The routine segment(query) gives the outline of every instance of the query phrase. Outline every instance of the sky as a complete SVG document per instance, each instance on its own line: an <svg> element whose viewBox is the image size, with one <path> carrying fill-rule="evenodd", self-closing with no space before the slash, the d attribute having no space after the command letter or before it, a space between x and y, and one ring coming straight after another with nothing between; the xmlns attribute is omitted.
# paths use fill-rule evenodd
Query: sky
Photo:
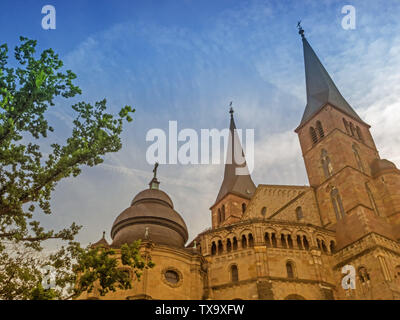
<svg viewBox="0 0 400 320"><path fill-rule="evenodd" d="M76 1L2 0L0 15L0 42L15 48L20 35L38 40L38 51L51 47L59 54L66 67L78 75L76 82L82 89L82 94L72 99L57 99L56 106L48 111L47 116L55 130L42 144L63 143L69 135L74 114L70 105L79 101L95 102L106 98L110 113L117 113L125 104L136 108L134 120L125 127L122 136L123 147L119 152L105 156L104 163L93 168L84 167L80 177L65 179L58 184L51 201L53 214L49 216L37 213L35 217L47 228L59 229L68 226L74 221L84 227L76 238L84 244L96 242L105 230L109 242L112 223L138 192L147 188L152 176L152 165L146 162L145 153L151 142L145 141L149 129L158 128L168 131L168 121L177 121L179 130L190 127L198 132L202 129L222 129L229 126L229 102L233 101L236 126L242 129L255 129L255 154L252 178L256 184L308 185L308 181L297 136L294 132L304 111L306 98L302 44L296 25L300 19L307 38L344 97L365 122L371 125L371 131L381 156L400 166L400 22L400 1L290 1L198 0L128 1L84 0ZM211 225L209 208L215 200L223 177L223 165L178 165L160 165L158 172L160 188L169 194L188 227L190 240ZM56 10L56 30L44 30L41 25L43 5L53 5ZM356 29L343 29L341 8L351 4L356 10Z"/></svg>

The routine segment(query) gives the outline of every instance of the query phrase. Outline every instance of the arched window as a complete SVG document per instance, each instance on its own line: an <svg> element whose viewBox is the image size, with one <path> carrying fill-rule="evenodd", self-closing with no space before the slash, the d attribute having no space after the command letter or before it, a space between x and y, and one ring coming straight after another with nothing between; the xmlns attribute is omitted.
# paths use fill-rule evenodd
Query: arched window
<svg viewBox="0 0 400 320"><path fill-rule="evenodd" d="M309 250L309 243L306 236L304 234L303 239L303 245L306 250Z"/></svg>
<svg viewBox="0 0 400 320"><path fill-rule="evenodd" d="M352 147L354 155L356 159L357 165L359 169L361 172L365 172L364 169L361 159L360 155L359 154L359 149L357 145L355 144L353 144Z"/></svg>
<svg viewBox="0 0 400 320"><path fill-rule="evenodd" d="M298 249L302 250L303 248L301 237L300 235L297 235L296 240Z"/></svg>
<svg viewBox="0 0 400 320"><path fill-rule="evenodd" d="M243 249L247 248L247 240L245 235L242 235L242 247Z"/></svg>
<svg viewBox="0 0 400 320"><path fill-rule="evenodd" d="M246 209L246 204L244 203L242 203L242 213L244 213Z"/></svg>
<svg viewBox="0 0 400 320"><path fill-rule="evenodd" d="M237 282L239 281L238 272L238 267L236 265L232 265L231 268L231 281L233 282Z"/></svg>
<svg viewBox="0 0 400 320"><path fill-rule="evenodd" d="M335 188L333 188L331 192L331 199L334 210L337 220L341 220L340 219L345 217L345 213L342 202L341 198L337 189Z"/></svg>
<svg viewBox="0 0 400 320"><path fill-rule="evenodd" d="M290 234L288 235L287 236L287 243L289 248L292 249L293 247L293 241Z"/></svg>
<svg viewBox="0 0 400 320"><path fill-rule="evenodd" d="M221 240L218 240L218 254L222 254L223 252L223 245Z"/></svg>
<svg viewBox="0 0 400 320"><path fill-rule="evenodd" d="M317 143L318 139L315 129L312 127L310 127L310 134L313 144Z"/></svg>
<svg viewBox="0 0 400 320"><path fill-rule="evenodd" d="M285 235L283 234L281 234L281 245L283 248L287 248L287 244L286 242Z"/></svg>
<svg viewBox="0 0 400 320"><path fill-rule="evenodd" d="M271 241L269 233L267 233L269 232L265 233L264 240L265 238L266 247L271 247Z"/></svg>
<svg viewBox="0 0 400 320"><path fill-rule="evenodd" d="M379 211L377 206L373 195L368 182L366 182L365 185L366 189L370 202L375 214L378 216L380 216Z"/></svg>
<svg viewBox="0 0 400 320"><path fill-rule="evenodd" d="M366 268L364 267L360 267L358 270L358 276L361 283L365 283L369 281L370 279L369 273L368 272Z"/></svg>
<svg viewBox="0 0 400 320"><path fill-rule="evenodd" d="M275 234L276 233L272 233L271 235L271 239L272 245L274 248L277 248L277 240Z"/></svg>
<svg viewBox="0 0 400 320"><path fill-rule="evenodd" d="M251 233L248 235L249 248L250 247L254 247L254 239Z"/></svg>
<svg viewBox="0 0 400 320"><path fill-rule="evenodd" d="M343 117L343 121L345 128L346 132L348 133L346 134L350 134L349 124Z"/></svg>
<svg viewBox="0 0 400 320"><path fill-rule="evenodd" d="M296 216L297 220L301 220L303 218L303 214L302 209L300 206L296 208Z"/></svg>
<svg viewBox="0 0 400 320"><path fill-rule="evenodd" d="M351 135L354 136L355 136L355 130L354 126L352 122L350 122L350 127Z"/></svg>
<svg viewBox="0 0 400 320"><path fill-rule="evenodd" d="M320 121L318 121L316 122L316 126L319 136L319 138L323 138L324 136L324 131L322 125Z"/></svg>
<svg viewBox="0 0 400 320"><path fill-rule="evenodd" d="M324 253L327 253L328 252L327 248L325 244L325 241L323 240L321 240L321 248Z"/></svg>
<svg viewBox="0 0 400 320"><path fill-rule="evenodd" d="M331 161L326 150L324 149L322 149L321 154L321 162L324 173L325 178L328 178L333 175L333 168L331 162Z"/></svg>
<svg viewBox="0 0 400 320"><path fill-rule="evenodd" d="M288 261L286 264L287 276L288 278L293 279L295 277L294 274L294 264L292 262Z"/></svg>
<svg viewBox="0 0 400 320"><path fill-rule="evenodd" d="M321 243L320 239L317 238L317 245L320 250L321 250Z"/></svg>
<svg viewBox="0 0 400 320"><path fill-rule="evenodd" d="M232 244L230 239L227 239L226 248L228 253L229 252L232 250Z"/></svg>
<svg viewBox="0 0 400 320"><path fill-rule="evenodd" d="M238 248L237 238L235 237L233 237L233 250L237 250Z"/></svg>
<svg viewBox="0 0 400 320"><path fill-rule="evenodd" d="M214 255L215 255L217 250L215 242L212 242L211 250L211 254Z"/></svg>
<svg viewBox="0 0 400 320"><path fill-rule="evenodd" d="M264 206L261 210L261 214L264 218L266 216L267 208Z"/></svg>
<svg viewBox="0 0 400 320"><path fill-rule="evenodd" d="M222 205L222 213L221 218L222 220L220 221L224 221L225 219L225 205Z"/></svg>
<svg viewBox="0 0 400 320"><path fill-rule="evenodd" d="M330 252L333 254L335 251L335 243L332 239L330 242Z"/></svg>
<svg viewBox="0 0 400 320"><path fill-rule="evenodd" d="M222 220L221 210L219 209L218 208L217 219L217 224L220 224Z"/></svg>
<svg viewBox="0 0 400 320"><path fill-rule="evenodd" d="M359 140L362 141L363 141L362 133L360 128L359 127L358 125L356 128L357 135Z"/></svg>

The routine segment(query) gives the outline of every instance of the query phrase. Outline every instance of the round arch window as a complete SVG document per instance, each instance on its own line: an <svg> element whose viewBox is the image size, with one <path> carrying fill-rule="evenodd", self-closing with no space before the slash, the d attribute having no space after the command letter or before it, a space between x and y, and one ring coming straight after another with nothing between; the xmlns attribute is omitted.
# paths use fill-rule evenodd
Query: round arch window
<svg viewBox="0 0 400 320"><path fill-rule="evenodd" d="M179 274L176 271L172 270L167 270L164 274L165 280L171 284L175 285L179 282L180 278Z"/></svg>
<svg viewBox="0 0 400 320"><path fill-rule="evenodd" d="M261 210L261 215L265 217L267 210L268 209L264 206Z"/></svg>

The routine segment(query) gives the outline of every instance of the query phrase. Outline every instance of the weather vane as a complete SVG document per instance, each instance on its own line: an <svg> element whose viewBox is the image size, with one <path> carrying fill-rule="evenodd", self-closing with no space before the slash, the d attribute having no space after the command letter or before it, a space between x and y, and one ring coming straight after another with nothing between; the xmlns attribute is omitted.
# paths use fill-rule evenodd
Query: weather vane
<svg viewBox="0 0 400 320"><path fill-rule="evenodd" d="M230 111L229 112L231 115L232 117L234 112L232 105L234 103L231 101L229 105L230 107Z"/></svg>
<svg viewBox="0 0 400 320"><path fill-rule="evenodd" d="M297 27L299 29L299 33L303 39L305 38L304 35L304 31L301 25L301 19L299 22L298 20Z"/></svg>

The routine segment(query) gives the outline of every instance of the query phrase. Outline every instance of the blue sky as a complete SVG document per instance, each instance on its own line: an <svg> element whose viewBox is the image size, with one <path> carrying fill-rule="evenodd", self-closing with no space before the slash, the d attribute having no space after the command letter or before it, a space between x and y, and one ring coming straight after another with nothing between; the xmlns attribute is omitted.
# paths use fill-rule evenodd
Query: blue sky
<svg viewBox="0 0 400 320"><path fill-rule="evenodd" d="M2 0L0 15L0 42L15 46L20 35L38 40L40 50L50 47L60 54L66 66L78 75L77 81L84 93L71 101L59 100L48 116L57 131L48 140L62 143L68 135L73 114L69 107L74 102L82 100L93 102L106 97L112 113L128 103L136 108L134 120L123 133L123 150L107 157L105 163L95 168L84 168L82 175L75 179L67 179L58 185L52 200L53 216L39 218L44 225L58 229L74 221L85 226L78 238L84 243L97 241L104 229L109 234L112 223L119 213L127 207L135 194L145 188L151 177L151 166L146 162L145 153L149 143L145 141L147 130L154 128L168 129L168 120L178 120L178 129L225 128L229 123L228 104L234 102L236 124L240 128L255 129L255 168L252 175L256 184L308 184L297 136L293 131L300 121L306 102L302 44L296 28L297 21L301 19L307 38L343 95L363 119L373 126L371 130L382 158L387 158L400 165L399 133L400 63L400 1L236 1L230 0L198 1L18 1ZM171 197L187 224L191 238L210 225L209 207L215 199L223 176L223 166L211 165L194 166L166 165L159 168L161 186ZM41 7L51 3L56 9L56 30L42 30L41 25ZM343 30L341 8L348 3L356 8L356 30Z"/></svg>

